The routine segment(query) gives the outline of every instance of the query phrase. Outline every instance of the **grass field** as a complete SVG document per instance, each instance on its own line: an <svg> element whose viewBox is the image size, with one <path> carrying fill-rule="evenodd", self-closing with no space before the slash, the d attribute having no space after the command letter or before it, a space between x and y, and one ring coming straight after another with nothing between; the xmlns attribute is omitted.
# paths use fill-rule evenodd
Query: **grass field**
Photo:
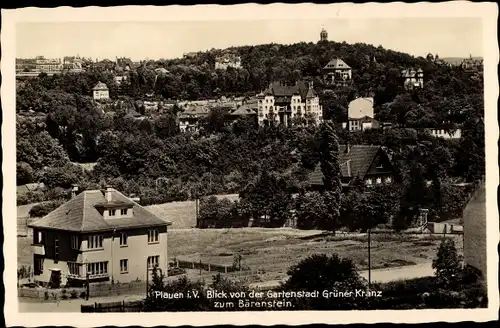
<svg viewBox="0 0 500 328"><path fill-rule="evenodd" d="M367 235L343 236L322 235L320 231L305 231L289 229L243 228L241 229L173 229L169 232L168 251L170 260L176 258L186 260L208 263L227 265L232 265L235 256L241 255L241 264L252 272L248 280L252 282L279 280L285 277L288 268L311 254L329 254L336 253L340 256L352 259L360 270L366 270L368 263ZM406 265L429 263L436 255L442 236L436 235L422 235L372 234L371 253L372 269L396 267ZM30 252L30 244L31 238L18 237L18 265L29 265L31 261ZM463 251L462 235L447 236L454 238L459 254ZM190 276L200 275L197 271L193 271ZM202 272L202 275L211 276L209 272Z"/></svg>
<svg viewBox="0 0 500 328"><path fill-rule="evenodd" d="M318 231L305 231L286 229L245 228L241 229L172 230L169 234L169 257L208 263L231 265L236 254L242 256L242 265L247 267L255 274L252 281L280 280L285 276L288 268L311 254L329 254L336 253L340 256L352 259L360 270L366 270L368 266L368 248L366 236L339 236L323 235ZM427 263L431 262L436 255L442 236L430 235L404 235L372 234L371 253L372 269ZM462 253L462 236L453 236L458 250Z"/></svg>

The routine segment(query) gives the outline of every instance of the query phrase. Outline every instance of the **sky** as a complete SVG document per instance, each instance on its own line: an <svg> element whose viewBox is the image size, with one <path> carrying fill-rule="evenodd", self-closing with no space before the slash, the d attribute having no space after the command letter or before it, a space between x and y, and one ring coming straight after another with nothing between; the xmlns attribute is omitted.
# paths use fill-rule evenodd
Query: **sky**
<svg viewBox="0 0 500 328"><path fill-rule="evenodd" d="M50 58L77 55L99 59L121 57L129 57L133 60L152 59L167 59L181 57L183 53L195 51L204 51L212 48L221 49L233 46L253 45L273 43L288 44L300 42L317 42L322 28L328 31L328 39L332 41L352 43L360 42L408 53L417 56L425 56L430 52L441 57L456 57L483 56L483 39L481 19L477 18L434 17L418 18L413 18L302 20L288 20L202 21L130 22L90 22L18 23L16 30L16 58L30 58L40 55Z"/></svg>

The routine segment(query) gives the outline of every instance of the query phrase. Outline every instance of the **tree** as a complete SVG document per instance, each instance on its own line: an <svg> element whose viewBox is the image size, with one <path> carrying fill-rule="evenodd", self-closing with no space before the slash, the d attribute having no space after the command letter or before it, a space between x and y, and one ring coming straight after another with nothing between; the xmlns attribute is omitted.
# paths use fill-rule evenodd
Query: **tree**
<svg viewBox="0 0 500 328"><path fill-rule="evenodd" d="M327 214L327 207L322 196L320 192L311 192L307 193L302 193L296 198L295 203L295 214L297 218L297 228L302 229L314 229L320 226L325 219L325 217Z"/></svg>
<svg viewBox="0 0 500 328"><path fill-rule="evenodd" d="M319 149L320 155L319 157L321 168L323 175L323 182L325 190L323 194L324 202L327 206L327 215L321 224L321 228L335 232L335 231L339 226L339 214L341 190L341 172L339 160L339 147L338 140L333 127L330 123L322 123L319 133Z"/></svg>
<svg viewBox="0 0 500 328"><path fill-rule="evenodd" d="M229 200L224 198L220 200L215 196L211 196L211 197L200 200L200 204L199 227L224 227L231 223L232 216L233 212L233 203Z"/></svg>
<svg viewBox="0 0 500 328"><path fill-rule="evenodd" d="M292 266L288 271L289 278L281 288L286 291L320 291L318 292L329 291L346 292L358 289L365 289L365 283L358 273L354 264L350 259L340 258L336 253L329 256L322 254L314 254L302 260L296 265ZM352 309L357 308L356 298L352 298L334 297L325 299L321 296L317 298L301 298L293 299L292 302L295 305L295 309L306 310L322 310L345 309Z"/></svg>
<svg viewBox="0 0 500 328"><path fill-rule="evenodd" d="M441 283L446 287L455 287L458 280L461 268L461 263L459 258L457 252L455 245L454 240L450 238L445 238L447 239L443 239L438 250L437 257L433 261L432 266L435 271L436 276Z"/></svg>
<svg viewBox="0 0 500 328"><path fill-rule="evenodd" d="M34 182L35 178L35 173L33 169L28 163L22 162L17 162L16 165L16 181L18 186L21 185Z"/></svg>

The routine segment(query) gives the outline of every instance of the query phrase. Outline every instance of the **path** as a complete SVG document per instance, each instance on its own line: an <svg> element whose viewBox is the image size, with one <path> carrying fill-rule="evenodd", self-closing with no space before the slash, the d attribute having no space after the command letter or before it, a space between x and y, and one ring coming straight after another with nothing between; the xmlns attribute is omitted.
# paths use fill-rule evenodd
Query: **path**
<svg viewBox="0 0 500 328"><path fill-rule="evenodd" d="M432 268L432 263L430 262L421 264L394 268L381 269L371 270L371 278L372 282L386 283L387 282L407 279L411 279L425 277L434 275L434 271ZM360 271L360 275L368 280L368 270Z"/></svg>

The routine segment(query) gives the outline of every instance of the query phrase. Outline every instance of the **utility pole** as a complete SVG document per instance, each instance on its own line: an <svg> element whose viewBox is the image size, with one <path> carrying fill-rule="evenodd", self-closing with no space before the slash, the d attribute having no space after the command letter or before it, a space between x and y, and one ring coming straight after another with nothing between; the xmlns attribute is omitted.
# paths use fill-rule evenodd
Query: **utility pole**
<svg viewBox="0 0 500 328"><path fill-rule="evenodd" d="M368 288L371 289L371 228L369 228L368 231Z"/></svg>

